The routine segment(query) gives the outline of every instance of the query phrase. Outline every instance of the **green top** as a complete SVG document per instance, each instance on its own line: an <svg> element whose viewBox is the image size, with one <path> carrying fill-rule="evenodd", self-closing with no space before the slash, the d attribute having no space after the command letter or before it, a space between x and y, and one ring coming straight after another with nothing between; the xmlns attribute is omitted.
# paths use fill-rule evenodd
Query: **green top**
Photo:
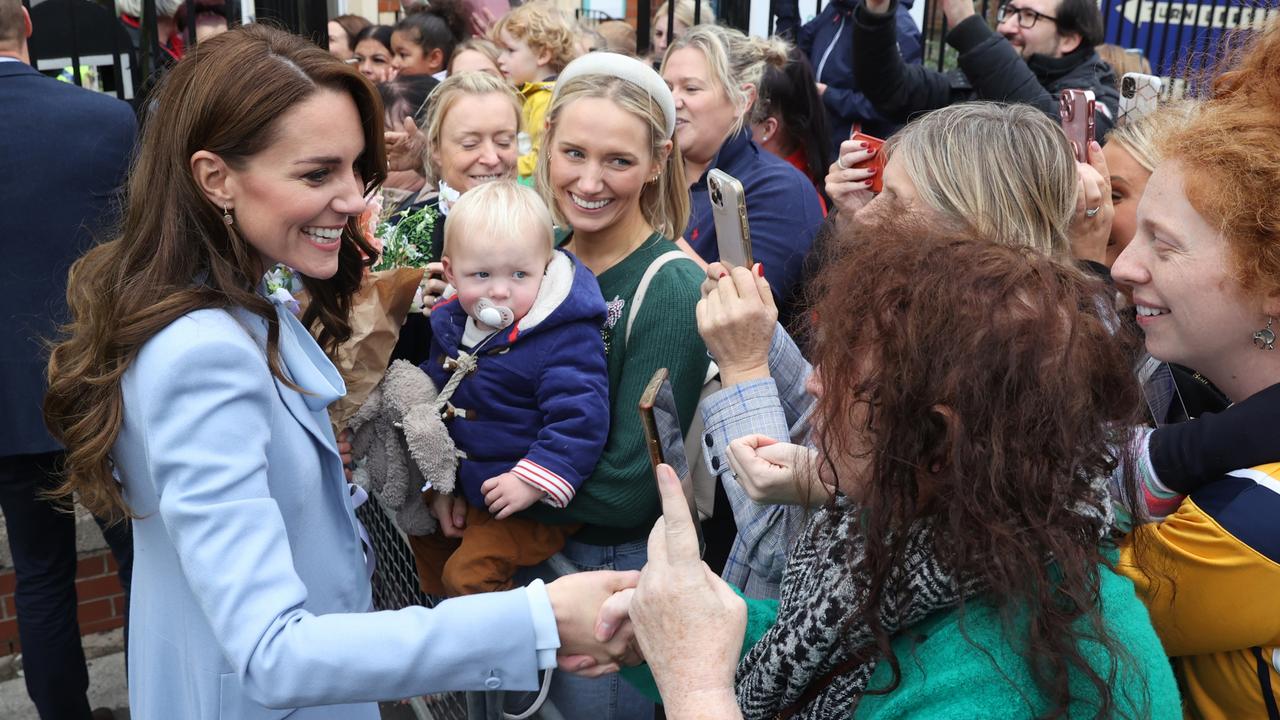
<svg viewBox="0 0 1280 720"><path fill-rule="evenodd" d="M607 356L610 403L610 432L600 461L565 510L557 510L538 504L521 515L546 524L584 523L573 539L595 545L614 545L646 537L660 513L660 503L639 417L637 403L656 369L667 367L683 430L688 430L703 385L709 360L704 344L697 331L695 310L705 273L693 262L668 262L650 282L628 344L624 336L631 310L630 303L646 270L657 256L680 248L655 232L642 246L596 278L609 311L603 332Z"/></svg>
<svg viewBox="0 0 1280 720"><path fill-rule="evenodd" d="M986 601L969 601L963 619L958 611L940 612L892 640L901 671L899 687L886 695L865 694L852 717L861 720L913 717L934 720L964 720L1039 716L1047 710L1047 699L1040 695L1025 660L1018 654L1029 631L1024 617L1012 624L1016 640L1009 639L996 608ZM1179 694L1170 666L1144 605L1136 596L1132 581L1101 567L1101 612L1114 643L1128 652L1130 662L1108 655L1097 642L1083 642L1083 654L1105 679L1114 659L1122 669L1111 688L1117 708L1114 717L1169 719L1182 718ZM759 640L776 621L778 601L747 599L748 619L743 652ZM646 666L624 670L623 677L657 700L657 692ZM885 688L893 676L889 663L879 662L869 688ZM1092 685L1074 673L1069 686L1075 698L1092 697ZM1069 718L1092 718L1096 710L1094 703L1075 702L1068 711Z"/></svg>

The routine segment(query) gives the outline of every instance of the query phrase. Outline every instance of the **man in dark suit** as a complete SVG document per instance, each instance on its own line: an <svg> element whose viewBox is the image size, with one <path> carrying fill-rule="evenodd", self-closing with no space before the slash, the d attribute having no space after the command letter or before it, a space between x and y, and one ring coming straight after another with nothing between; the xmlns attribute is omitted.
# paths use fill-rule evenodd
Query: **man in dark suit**
<svg viewBox="0 0 1280 720"><path fill-rule="evenodd" d="M32 32L31 18L19 0L0 0L0 185L0 246L5 260L0 264L0 485L0 507L4 514L17 578L15 594L27 689L42 719L110 717L103 712L91 713L87 699L88 677L77 623L75 520L69 509L49 502L41 494L59 482L62 447L46 432L41 413L46 355L44 343L66 319L65 290L69 265L108 229L135 138L136 121L127 103L48 78L32 69L26 41ZM104 529L127 587L132 555L127 523Z"/></svg>

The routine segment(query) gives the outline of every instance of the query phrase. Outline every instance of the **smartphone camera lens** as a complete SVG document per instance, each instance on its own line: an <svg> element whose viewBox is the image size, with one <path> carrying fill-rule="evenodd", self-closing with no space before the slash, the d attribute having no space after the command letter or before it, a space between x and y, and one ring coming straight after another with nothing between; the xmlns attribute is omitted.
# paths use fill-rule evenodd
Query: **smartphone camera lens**
<svg viewBox="0 0 1280 720"><path fill-rule="evenodd" d="M719 207L723 205L723 197L721 192L720 183L713 179L709 181L711 201L715 206Z"/></svg>
<svg viewBox="0 0 1280 720"><path fill-rule="evenodd" d="M1123 96L1127 98L1133 98L1136 94L1136 82L1134 78L1130 77L1125 77L1122 81L1122 87L1121 91Z"/></svg>

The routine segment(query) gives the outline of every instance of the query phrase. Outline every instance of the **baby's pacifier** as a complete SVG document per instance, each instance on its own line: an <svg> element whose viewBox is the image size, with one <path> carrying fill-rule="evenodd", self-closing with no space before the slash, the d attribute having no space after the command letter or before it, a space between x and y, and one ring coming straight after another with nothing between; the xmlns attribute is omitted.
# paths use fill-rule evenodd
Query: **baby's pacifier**
<svg viewBox="0 0 1280 720"><path fill-rule="evenodd" d="M506 306L497 305L487 298L482 298L476 303L474 311L476 319L488 327L499 329L506 328L514 322L514 312Z"/></svg>

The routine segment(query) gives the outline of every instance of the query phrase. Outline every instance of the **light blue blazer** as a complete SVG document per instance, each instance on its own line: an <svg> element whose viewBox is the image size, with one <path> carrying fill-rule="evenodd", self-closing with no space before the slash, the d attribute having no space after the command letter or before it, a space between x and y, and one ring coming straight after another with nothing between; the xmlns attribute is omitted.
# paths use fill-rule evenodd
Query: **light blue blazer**
<svg viewBox="0 0 1280 720"><path fill-rule="evenodd" d="M133 525L135 554L129 640L129 686L132 717L138 720L298 718L378 718L375 702L445 690L537 688L538 653L559 644L546 595L541 586L447 601L434 609L416 607L393 612L371 612L371 589L356 520L325 407L346 391L339 375L295 317L279 308L281 366L305 396L272 378L265 355L266 322L247 311L199 310L180 318L147 341L123 378L124 419L113 454L128 504L140 517Z"/></svg>

